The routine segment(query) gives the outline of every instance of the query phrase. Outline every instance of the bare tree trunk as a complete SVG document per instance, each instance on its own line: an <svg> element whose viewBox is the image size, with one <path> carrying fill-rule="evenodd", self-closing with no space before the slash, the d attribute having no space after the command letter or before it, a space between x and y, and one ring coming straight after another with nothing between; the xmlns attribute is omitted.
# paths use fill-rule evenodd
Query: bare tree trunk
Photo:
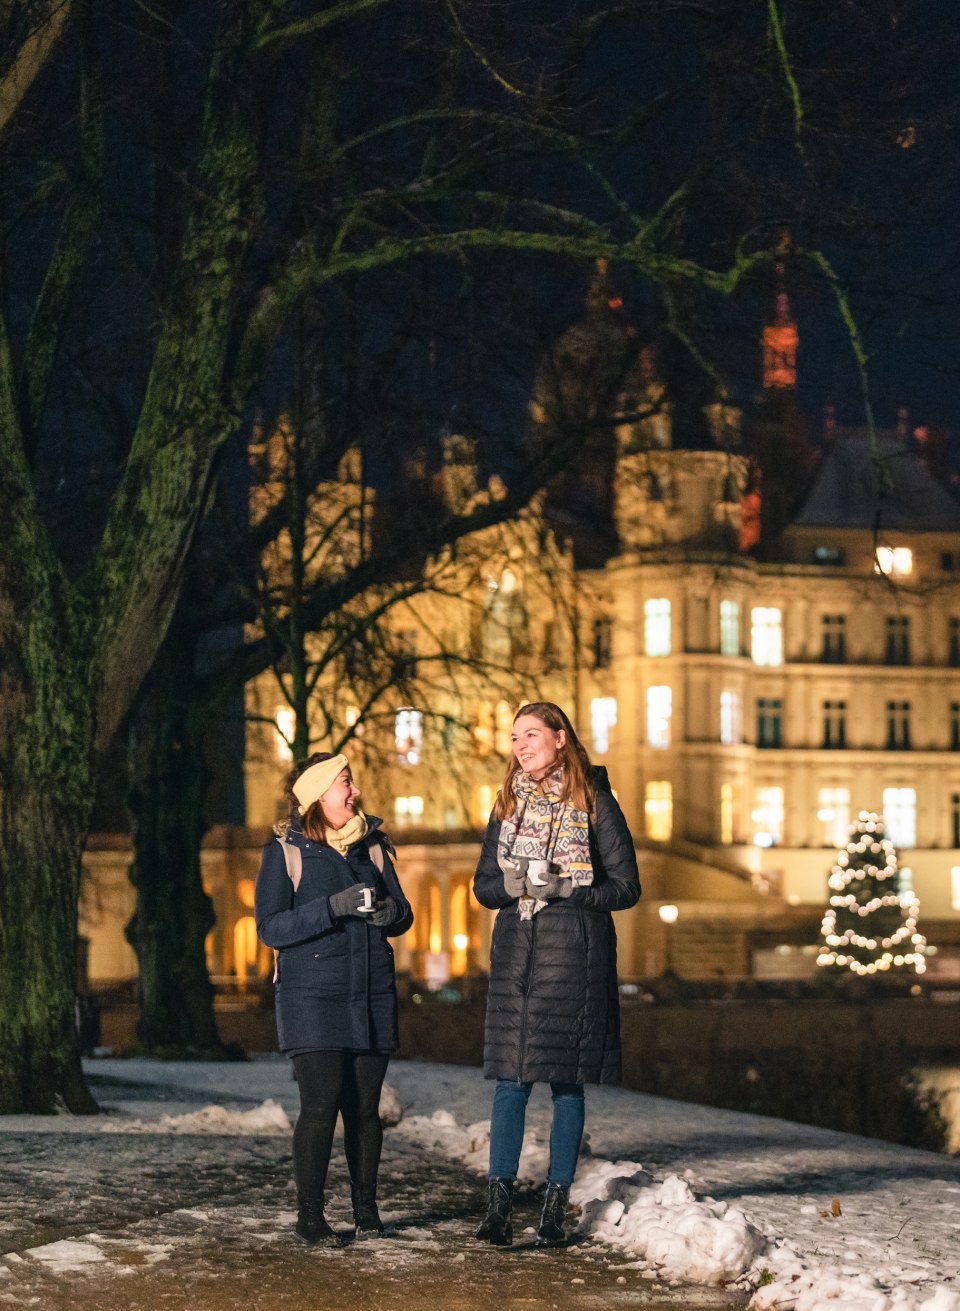
<svg viewBox="0 0 960 1311"><path fill-rule="evenodd" d="M137 1033L140 1043L148 1049L175 1047L208 1052L220 1045L213 1010L213 989L206 969L205 940L216 919L202 882L199 847L206 826L203 813L207 779L202 748L203 707L194 690L196 636L176 622L139 697L128 731L129 808L135 852L129 875L137 893L136 910L125 931L138 959L140 1014Z"/></svg>

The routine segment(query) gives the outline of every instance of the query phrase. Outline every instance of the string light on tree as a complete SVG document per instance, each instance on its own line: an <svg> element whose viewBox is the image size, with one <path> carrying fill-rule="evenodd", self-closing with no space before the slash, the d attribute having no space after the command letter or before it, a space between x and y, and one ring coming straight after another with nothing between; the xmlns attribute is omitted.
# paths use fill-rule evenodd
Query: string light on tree
<svg viewBox="0 0 960 1311"><path fill-rule="evenodd" d="M918 932L919 902L912 892L901 894L896 848L884 835L884 819L873 812L860 811L845 848L840 850L828 878L829 902L821 926L821 942L817 965L845 969L861 977L905 968L921 974L925 971L926 938Z"/></svg>

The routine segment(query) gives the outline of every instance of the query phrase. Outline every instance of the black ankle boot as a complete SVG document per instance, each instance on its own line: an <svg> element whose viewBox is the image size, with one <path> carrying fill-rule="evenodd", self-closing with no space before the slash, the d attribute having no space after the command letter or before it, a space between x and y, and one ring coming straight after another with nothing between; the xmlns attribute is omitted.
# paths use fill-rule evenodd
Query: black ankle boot
<svg viewBox="0 0 960 1311"><path fill-rule="evenodd" d="M548 1183L545 1195L536 1238L537 1246L549 1246L563 1244L566 1240L563 1224L570 1188L560 1185Z"/></svg>
<svg viewBox="0 0 960 1311"><path fill-rule="evenodd" d="M351 1198L357 1239L384 1236L384 1228L377 1208L375 1187L367 1185L355 1185L351 1184Z"/></svg>
<svg viewBox="0 0 960 1311"><path fill-rule="evenodd" d="M325 1219L322 1200L300 1199L295 1233L300 1240L309 1245L321 1244L326 1247L338 1248L342 1246L340 1238L332 1229Z"/></svg>
<svg viewBox="0 0 960 1311"><path fill-rule="evenodd" d="M514 1184L514 1180L499 1178L489 1180L488 1208L486 1216L476 1232L476 1238L494 1245L506 1246L512 1244L512 1226L510 1221Z"/></svg>

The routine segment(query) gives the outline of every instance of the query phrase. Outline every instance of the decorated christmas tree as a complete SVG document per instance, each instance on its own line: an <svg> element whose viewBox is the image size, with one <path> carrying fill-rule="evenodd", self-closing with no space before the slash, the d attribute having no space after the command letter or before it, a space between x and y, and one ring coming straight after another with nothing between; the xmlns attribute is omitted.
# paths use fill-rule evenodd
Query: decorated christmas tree
<svg viewBox="0 0 960 1311"><path fill-rule="evenodd" d="M919 904L912 891L901 894L898 861L893 843L885 837L883 817L862 810L852 828L846 848L839 851L828 880L830 892L829 904L822 922L822 938L817 965L848 970L861 976L905 969L919 974L925 971L924 952L927 940L917 931Z"/></svg>

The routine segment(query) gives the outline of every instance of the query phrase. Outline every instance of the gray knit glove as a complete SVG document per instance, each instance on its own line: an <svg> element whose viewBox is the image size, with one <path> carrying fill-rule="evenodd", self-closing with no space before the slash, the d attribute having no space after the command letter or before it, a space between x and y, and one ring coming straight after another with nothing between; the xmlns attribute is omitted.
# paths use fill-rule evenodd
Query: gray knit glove
<svg viewBox="0 0 960 1311"><path fill-rule="evenodd" d="M526 881L524 872L518 868L514 870L504 870L503 875L505 892L510 898L520 898L526 895Z"/></svg>
<svg viewBox="0 0 960 1311"><path fill-rule="evenodd" d="M330 895L328 899L331 918L338 919L353 916L360 918L365 918L369 916L369 912L359 912L358 908L363 905L364 899L363 895L364 885L359 883L346 889Z"/></svg>
<svg viewBox="0 0 960 1311"><path fill-rule="evenodd" d="M385 896L375 904L374 910L366 916L370 923L379 928L386 928L392 925L400 918L398 905L395 899L389 896Z"/></svg>
<svg viewBox="0 0 960 1311"><path fill-rule="evenodd" d="M530 896L543 901L550 901L569 897L573 889L573 880L569 877L560 877L556 872L552 871L546 875L546 881L535 884L528 879L526 881L526 895Z"/></svg>

